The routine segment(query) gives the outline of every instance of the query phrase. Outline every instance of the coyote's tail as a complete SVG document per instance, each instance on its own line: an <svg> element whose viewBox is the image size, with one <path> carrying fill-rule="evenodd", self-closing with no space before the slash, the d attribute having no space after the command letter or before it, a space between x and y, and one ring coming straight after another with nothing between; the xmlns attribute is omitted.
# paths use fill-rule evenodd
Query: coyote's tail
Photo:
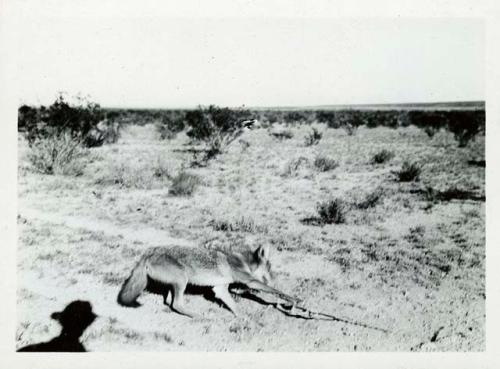
<svg viewBox="0 0 500 369"><path fill-rule="evenodd" d="M127 306L132 306L136 304L136 299L142 292L146 288L147 282L146 259L142 258L137 264L132 271L130 275L124 283L118 295L118 299L117 300L119 304Z"/></svg>

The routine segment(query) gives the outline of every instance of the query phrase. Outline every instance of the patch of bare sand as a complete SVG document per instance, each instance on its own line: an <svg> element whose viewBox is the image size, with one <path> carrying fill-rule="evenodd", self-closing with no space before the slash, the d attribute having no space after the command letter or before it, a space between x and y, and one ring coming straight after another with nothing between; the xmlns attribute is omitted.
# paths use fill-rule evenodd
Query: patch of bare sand
<svg viewBox="0 0 500 369"><path fill-rule="evenodd" d="M40 220L66 226L67 227L88 230L94 232L102 232L107 236L118 237L133 241L138 241L154 245L169 244L175 244L180 245L191 246L194 244L187 240L173 237L166 231L151 227L146 226L134 227L129 227L118 225L109 221L83 216L78 216L62 215L52 212L47 212L31 208L24 207L18 215L28 219Z"/></svg>

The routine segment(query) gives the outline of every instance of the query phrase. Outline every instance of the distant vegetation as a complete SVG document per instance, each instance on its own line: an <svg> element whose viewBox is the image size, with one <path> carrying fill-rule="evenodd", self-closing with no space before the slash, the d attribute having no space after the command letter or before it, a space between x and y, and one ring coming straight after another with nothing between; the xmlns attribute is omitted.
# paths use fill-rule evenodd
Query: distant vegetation
<svg viewBox="0 0 500 369"><path fill-rule="evenodd" d="M118 141L120 125L111 119L106 119L107 115L101 108L99 104L78 96L70 100L61 93L50 106L33 107L26 105L21 106L18 111L18 130L23 133L31 148L28 157L34 169L39 172L46 174L81 175L85 164L83 160L87 153L84 149L103 145L105 143L112 143Z"/></svg>
<svg viewBox="0 0 500 369"><path fill-rule="evenodd" d="M75 140L86 147L96 147L108 142L116 142L119 136L119 124L115 124L114 119L118 116L112 112L107 113L101 109L100 105L85 98L79 97L75 97L70 100L64 95L60 94L50 106L46 106L34 107L26 105L22 105L18 111L18 130L24 133L31 146L35 141L49 138L63 134L68 134Z"/></svg>
<svg viewBox="0 0 500 369"><path fill-rule="evenodd" d="M215 157L220 154L235 140L241 135L246 124L251 124L252 114L249 110L241 108L237 109L223 108L211 105L207 108L199 107L195 110L186 112L185 121L188 128L187 134L190 138L206 143L206 152L203 160L206 161Z"/></svg>
<svg viewBox="0 0 500 369"><path fill-rule="evenodd" d="M160 139L164 140L167 139L174 139L178 133L184 130L186 126L185 122L186 116L186 112L178 110L172 110L162 115L160 119L156 120L155 125L156 129L159 134Z"/></svg>
<svg viewBox="0 0 500 369"><path fill-rule="evenodd" d="M369 128L382 127L396 128L412 125L420 128L431 138L441 130L447 130L453 134L459 147L465 147L479 134L485 132L485 107L468 104L452 106L447 110L440 104L425 106L414 104L401 109L288 109L261 109L225 108L212 105L195 109L144 109L103 109L98 104L82 100L75 104L70 104L62 95L50 106L35 107L24 105L19 108L18 124L19 130L24 133L30 143L39 138L66 131L81 140L86 147L99 146L107 142L115 142L119 136L118 128L125 124L155 124L160 139L173 139L180 131L187 131L188 136L207 145L207 159L215 156L224 151L225 147L237 137L242 128L242 124L250 119L257 119L263 127L269 127L275 123L290 125L318 123L326 124L330 128L343 128L348 135L354 135L361 125ZM313 145L319 142L321 133L316 131L306 138L305 145ZM281 134L288 131L282 129L278 131L271 131L272 135L282 139Z"/></svg>

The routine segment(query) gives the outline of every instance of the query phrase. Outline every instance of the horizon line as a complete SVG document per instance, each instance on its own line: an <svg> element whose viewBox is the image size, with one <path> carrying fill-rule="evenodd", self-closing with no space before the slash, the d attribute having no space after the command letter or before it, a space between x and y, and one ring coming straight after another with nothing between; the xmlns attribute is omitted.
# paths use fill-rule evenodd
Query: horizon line
<svg viewBox="0 0 500 369"><path fill-rule="evenodd" d="M371 107L424 106L455 105L480 105L485 108L486 100L461 100L451 101L447 101L409 102L381 103L354 103L332 104L306 105L260 105L248 106L244 104L240 105L203 104L176 106L153 106L149 107L139 106L121 106L101 105L102 108L107 109L121 109L144 110L191 110L196 109L200 106L205 107L212 105L231 108L244 108L252 110L263 110L268 109L279 110L296 109L313 110L329 108L362 107Z"/></svg>

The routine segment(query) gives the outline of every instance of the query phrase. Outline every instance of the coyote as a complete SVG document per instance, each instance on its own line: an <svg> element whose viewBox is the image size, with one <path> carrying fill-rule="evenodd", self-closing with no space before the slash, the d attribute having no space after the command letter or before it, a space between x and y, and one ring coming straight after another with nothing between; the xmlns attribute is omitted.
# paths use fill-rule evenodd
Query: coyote
<svg viewBox="0 0 500 369"><path fill-rule="evenodd" d="M243 284L250 288L274 294L290 302L298 302L299 300L269 286L272 276L271 265L269 259L269 246L260 246L254 251L249 250L242 253L227 253L217 250L209 250L183 246L173 246L169 247L155 247L148 250L141 258L120 290L117 301L122 305L129 306L137 305L136 299L147 286L148 278L169 286L172 293L171 309L190 318L195 316L184 308L184 294L187 284L212 287L216 297L222 301L234 315L238 315L235 302L229 292L228 288L231 283L238 283Z"/></svg>

